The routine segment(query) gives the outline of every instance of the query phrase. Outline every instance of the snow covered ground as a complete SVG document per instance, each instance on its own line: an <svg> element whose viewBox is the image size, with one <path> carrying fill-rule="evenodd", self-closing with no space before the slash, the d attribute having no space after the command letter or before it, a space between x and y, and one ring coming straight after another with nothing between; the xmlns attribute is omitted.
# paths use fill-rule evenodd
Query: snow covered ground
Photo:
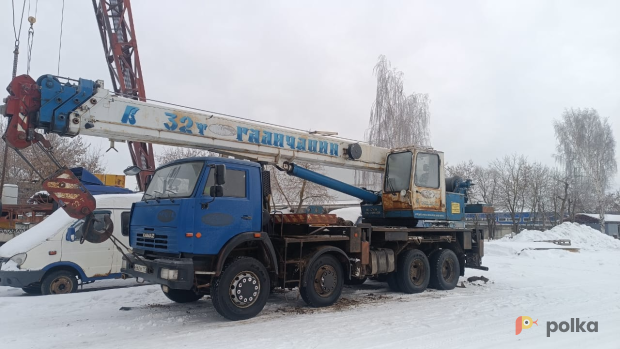
<svg viewBox="0 0 620 349"><path fill-rule="evenodd" d="M340 302L336 306L322 309L307 308L294 292L273 294L265 310L256 318L240 322L228 322L219 317L208 298L193 304L175 304L164 297L157 285L136 286L135 282L118 280L87 285L86 290L75 294L55 296L27 296L21 290L0 287L0 348L64 348L76 346L90 348L340 348L620 348L620 248L610 245L598 244L595 249L586 247L578 253L559 250L532 250L541 247L558 248L553 244L524 241L519 238L488 243L484 264L491 269L487 272L468 269L460 288L450 291L429 290L419 295L392 294L383 283L372 281L358 287L347 287ZM547 338L547 321L570 322L572 317L585 321L598 321L598 333L554 332ZM520 316L529 316L539 324L515 336L515 319ZM489 281L468 282L467 277L484 275Z"/></svg>

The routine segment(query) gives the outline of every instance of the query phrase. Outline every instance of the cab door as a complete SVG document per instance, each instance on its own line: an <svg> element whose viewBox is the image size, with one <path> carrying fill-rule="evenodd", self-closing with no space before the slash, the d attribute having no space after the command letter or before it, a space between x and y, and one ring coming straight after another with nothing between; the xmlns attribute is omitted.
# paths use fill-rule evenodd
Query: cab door
<svg viewBox="0 0 620 349"><path fill-rule="evenodd" d="M441 170L441 159L440 155L436 153L424 152L416 152L414 172L412 184L413 204L413 209L417 211L443 211L445 208L445 204L442 199L442 191L446 188L441 185L443 181L443 174Z"/></svg>
<svg viewBox="0 0 620 349"><path fill-rule="evenodd" d="M255 194L253 192L254 186L250 186L252 170L257 170L253 168L237 164L226 163L226 174L222 197L214 198L210 196L210 189L215 183L215 169L211 167L207 168L208 172L201 195L197 195L194 216L194 224L195 228L193 250L195 254L217 254L229 239L243 232L260 231L260 204L257 211L253 201ZM195 237L200 233L200 238Z"/></svg>

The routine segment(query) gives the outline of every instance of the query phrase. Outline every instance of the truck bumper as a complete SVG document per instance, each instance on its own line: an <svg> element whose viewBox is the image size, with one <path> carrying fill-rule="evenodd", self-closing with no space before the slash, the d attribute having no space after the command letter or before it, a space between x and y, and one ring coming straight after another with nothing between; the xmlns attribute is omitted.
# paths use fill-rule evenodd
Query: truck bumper
<svg viewBox="0 0 620 349"><path fill-rule="evenodd" d="M194 267L192 259L188 258L172 259L161 259L149 260L142 258L138 259L133 255L128 255L124 259L123 265L121 272L137 278L141 278L146 281L157 284L165 285L173 289L179 289L190 290L194 285ZM176 271L177 276L176 279L166 278L162 278L162 269L166 269L170 271Z"/></svg>
<svg viewBox="0 0 620 349"><path fill-rule="evenodd" d="M34 283L40 282L46 271L41 270L33 271L28 271L0 271L0 286L8 286L12 287L21 288L26 287Z"/></svg>

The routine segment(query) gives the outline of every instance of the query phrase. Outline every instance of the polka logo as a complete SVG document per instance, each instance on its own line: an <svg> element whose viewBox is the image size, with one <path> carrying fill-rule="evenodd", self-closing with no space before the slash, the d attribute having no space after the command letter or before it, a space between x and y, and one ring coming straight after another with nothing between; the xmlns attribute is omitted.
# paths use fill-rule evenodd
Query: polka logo
<svg viewBox="0 0 620 349"><path fill-rule="evenodd" d="M533 321L531 317L525 316L520 316L516 319L515 328L515 334L518 335L522 332L523 329L527 329L531 328L535 323L537 327L538 326L537 321L539 320Z"/></svg>

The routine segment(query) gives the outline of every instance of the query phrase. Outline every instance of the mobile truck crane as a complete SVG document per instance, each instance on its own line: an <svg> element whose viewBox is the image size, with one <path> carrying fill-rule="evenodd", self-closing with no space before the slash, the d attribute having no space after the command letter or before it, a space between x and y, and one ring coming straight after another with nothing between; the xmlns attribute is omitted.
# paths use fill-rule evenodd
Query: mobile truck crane
<svg viewBox="0 0 620 349"><path fill-rule="evenodd" d="M191 158L175 161L158 168L150 180L142 201L133 205L130 220L130 244L133 252L125 256L123 272L160 285L166 296L176 302L194 302L209 293L217 312L229 320L249 319L261 312L272 288L298 289L304 301L312 307L330 306L339 299L344 283L360 283L367 277L386 277L391 290L409 293L422 292L428 287L444 290L454 289L465 267L482 269L483 239L481 230L465 229L464 213L485 211L485 207L468 203L467 190L472 183L457 177L445 179L443 152L413 146L397 149L387 149L331 136L323 132L309 132L208 112L195 112L161 103L129 99L105 89L102 81L81 80L61 82L59 77L44 74L36 82L25 74L11 81L2 114L11 118L4 139L16 150L35 144L50 154L41 131L71 137L79 134L108 138L112 141L147 142L212 150L231 157ZM334 214L285 214L273 211L270 206L270 176L265 164L271 164L287 173L361 199L362 223L356 225L339 222ZM44 186L69 214L76 218L86 217L92 222L86 230L87 240L104 241L113 224L104 211L98 211L90 195L62 166L44 181ZM377 192L356 187L298 166L295 161L312 162L351 169L384 173L383 191ZM125 173L134 175L141 170L133 165Z"/></svg>

